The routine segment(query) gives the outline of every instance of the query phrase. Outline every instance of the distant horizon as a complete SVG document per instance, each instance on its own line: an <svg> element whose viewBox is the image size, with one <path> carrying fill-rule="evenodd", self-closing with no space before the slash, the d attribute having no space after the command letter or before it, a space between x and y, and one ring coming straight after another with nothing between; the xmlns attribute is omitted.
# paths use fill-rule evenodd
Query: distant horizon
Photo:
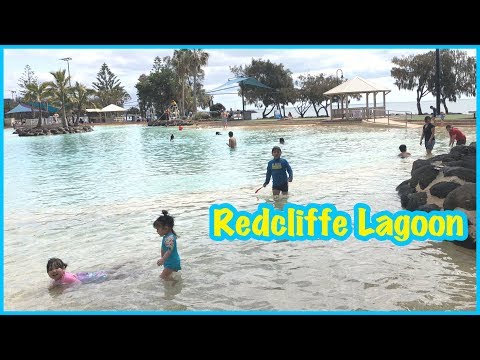
<svg viewBox="0 0 480 360"><path fill-rule="evenodd" d="M474 98L469 98L459 99L458 98L456 102L451 101L447 101L447 106L452 105L459 102L460 101L476 101L476 97ZM391 103L415 103L416 105L417 101L416 100L406 101L388 101L387 99L387 105ZM436 101L435 99L431 100L427 100L422 98L420 101L421 105L427 102L431 102L435 103ZM354 105L360 105L364 106L366 104L364 103L355 101L355 102L351 101L349 106ZM377 101L377 105L379 105L383 106L383 102L379 101ZM252 109L248 105L245 107L245 111L246 110ZM373 108L373 101L369 101L369 106L370 104ZM285 106L285 108L292 108L293 106L288 105L290 106ZM257 109L256 107L253 107L253 109ZM331 105L334 106L336 105ZM249 109L246 108L248 107Z"/></svg>

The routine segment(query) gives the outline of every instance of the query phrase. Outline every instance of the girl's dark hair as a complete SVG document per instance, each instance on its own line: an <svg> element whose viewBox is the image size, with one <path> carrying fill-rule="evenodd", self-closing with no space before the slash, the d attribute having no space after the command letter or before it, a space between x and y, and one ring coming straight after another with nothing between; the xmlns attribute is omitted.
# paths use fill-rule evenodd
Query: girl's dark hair
<svg viewBox="0 0 480 360"><path fill-rule="evenodd" d="M61 259L55 258L50 258L47 263L47 273L52 270L59 268L65 269L67 266L66 262L65 264Z"/></svg>
<svg viewBox="0 0 480 360"><path fill-rule="evenodd" d="M160 227L167 226L171 228L173 233L173 234L177 235L173 229L174 225L174 219L172 216L168 215L168 211L166 210L162 210L163 215L159 217L154 221L153 226L156 230Z"/></svg>

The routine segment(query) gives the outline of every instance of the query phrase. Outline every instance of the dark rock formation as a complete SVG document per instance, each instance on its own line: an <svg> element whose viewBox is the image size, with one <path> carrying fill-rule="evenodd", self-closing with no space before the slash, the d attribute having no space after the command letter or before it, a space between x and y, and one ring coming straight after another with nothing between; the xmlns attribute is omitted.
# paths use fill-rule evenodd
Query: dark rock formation
<svg viewBox="0 0 480 360"><path fill-rule="evenodd" d="M406 202L405 209L411 211L417 210L421 206L426 205L427 201L427 194L423 192L420 192L416 193L408 194L406 198Z"/></svg>
<svg viewBox="0 0 480 360"><path fill-rule="evenodd" d="M413 171L412 172L412 176L410 180L410 186L414 188L419 184L422 190L426 188L433 180L437 178L439 170L431 164L427 164Z"/></svg>
<svg viewBox="0 0 480 360"><path fill-rule="evenodd" d="M59 126L35 127L20 127L15 130L12 134L17 134L20 136L34 136L53 135L73 133L91 132L93 129L90 125L83 125L81 126L77 126L63 127Z"/></svg>
<svg viewBox="0 0 480 360"><path fill-rule="evenodd" d="M459 208L476 211L476 185L471 183L467 183L451 191L446 197L443 204L443 208L446 210L453 210Z"/></svg>
<svg viewBox="0 0 480 360"><path fill-rule="evenodd" d="M454 182L447 182L443 181L438 183L434 185L430 188L430 194L439 198L444 198L453 190L462 185L459 184Z"/></svg>
<svg viewBox="0 0 480 360"><path fill-rule="evenodd" d="M476 143L472 143L468 146L456 146L452 148L449 154L442 154L426 159L420 159L413 162L411 174L411 178L398 185L396 189L400 197L402 208L412 211L418 210L429 212L435 210L459 210L466 213L469 224L469 237L464 241L454 241L459 245L469 248L476 249L476 152Z"/></svg>
<svg viewBox="0 0 480 360"><path fill-rule="evenodd" d="M452 176L454 176L466 181L467 182L475 183L476 181L476 170L455 166L457 167L445 167L443 171L445 177Z"/></svg>
<svg viewBox="0 0 480 360"><path fill-rule="evenodd" d="M432 204L424 204L426 205L420 205L422 206L418 207L418 210L426 212L437 211L441 210L441 209L438 205Z"/></svg>

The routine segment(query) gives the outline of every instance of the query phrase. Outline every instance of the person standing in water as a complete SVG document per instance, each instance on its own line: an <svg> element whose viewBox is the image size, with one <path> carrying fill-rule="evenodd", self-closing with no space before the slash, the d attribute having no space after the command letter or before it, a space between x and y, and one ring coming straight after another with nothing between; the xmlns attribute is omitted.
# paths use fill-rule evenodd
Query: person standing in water
<svg viewBox="0 0 480 360"><path fill-rule="evenodd" d="M162 210L163 215L159 217L154 221L153 226L161 237L162 235L161 252L161 258L157 262L157 266L165 266L160 276L163 280L172 280L172 273L181 270L180 258L177 247L177 235L173 229L174 225L174 220L172 216L168 215L168 211Z"/></svg>
<svg viewBox="0 0 480 360"><path fill-rule="evenodd" d="M233 136L233 132L231 131L228 133L229 137L229 142L226 144L231 148L236 148L237 144L236 142L236 138Z"/></svg>
<svg viewBox="0 0 480 360"><path fill-rule="evenodd" d="M452 147L456 140L456 145L465 145L466 143L466 136L458 129L450 125L446 125L446 130L448 131L450 138L449 146Z"/></svg>
<svg viewBox="0 0 480 360"><path fill-rule="evenodd" d="M266 187L270 181L270 177L272 177L272 189L273 195L279 195L281 190L283 195L288 195L288 182L293 182L293 171L291 167L286 159L280 158L282 152L279 146L274 146L272 149L272 154L274 159L269 161L267 165L266 180L262 187Z"/></svg>
<svg viewBox="0 0 480 360"><path fill-rule="evenodd" d="M423 139L425 139L425 146L427 155L431 155L432 150L435 144L435 125L431 123L431 117L429 116L425 116L425 120L424 118L425 123L423 127L420 143L421 146L422 144Z"/></svg>

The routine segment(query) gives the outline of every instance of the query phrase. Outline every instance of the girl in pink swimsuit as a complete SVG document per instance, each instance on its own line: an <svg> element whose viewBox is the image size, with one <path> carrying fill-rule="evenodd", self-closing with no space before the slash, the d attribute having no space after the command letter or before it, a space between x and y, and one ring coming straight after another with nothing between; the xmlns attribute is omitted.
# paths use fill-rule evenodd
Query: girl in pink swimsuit
<svg viewBox="0 0 480 360"><path fill-rule="evenodd" d="M101 281L107 279L107 274L105 271L89 272L82 272L74 274L65 271L67 264L60 259L56 258L50 258L47 263L47 273L54 281L51 283L50 288L57 286L64 285L77 284Z"/></svg>

